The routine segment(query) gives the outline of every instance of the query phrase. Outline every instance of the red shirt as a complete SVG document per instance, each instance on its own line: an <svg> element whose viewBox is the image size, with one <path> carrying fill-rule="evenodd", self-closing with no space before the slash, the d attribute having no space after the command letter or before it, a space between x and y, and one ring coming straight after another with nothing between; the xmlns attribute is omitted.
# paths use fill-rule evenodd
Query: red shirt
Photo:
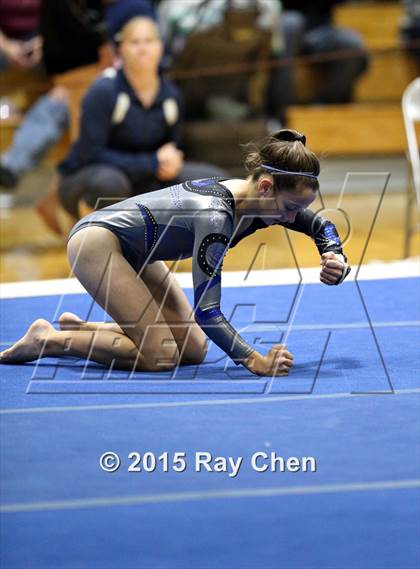
<svg viewBox="0 0 420 569"><path fill-rule="evenodd" d="M32 34L38 30L39 22L40 0L0 0L0 29L7 37L14 38L20 38Z"/></svg>

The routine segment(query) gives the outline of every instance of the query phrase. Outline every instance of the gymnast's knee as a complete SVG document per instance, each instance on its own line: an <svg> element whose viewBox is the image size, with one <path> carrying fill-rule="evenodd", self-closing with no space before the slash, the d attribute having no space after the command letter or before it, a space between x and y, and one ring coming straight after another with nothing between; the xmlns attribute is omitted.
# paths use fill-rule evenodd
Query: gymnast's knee
<svg viewBox="0 0 420 569"><path fill-rule="evenodd" d="M182 347L180 351L181 353L181 365L198 365L204 362L208 351L208 345L207 340L204 334L202 333L197 334L193 333L188 339Z"/></svg>
<svg viewBox="0 0 420 569"><path fill-rule="evenodd" d="M137 368L142 371L150 371L157 372L170 371L176 368L179 363L180 356L178 348L174 340L164 340L160 342L148 342L142 345L139 352Z"/></svg>

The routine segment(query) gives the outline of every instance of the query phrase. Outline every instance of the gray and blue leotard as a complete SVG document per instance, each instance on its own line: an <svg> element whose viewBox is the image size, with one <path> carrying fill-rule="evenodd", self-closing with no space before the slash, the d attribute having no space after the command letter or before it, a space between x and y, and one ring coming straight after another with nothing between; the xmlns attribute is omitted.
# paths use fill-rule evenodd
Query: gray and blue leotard
<svg viewBox="0 0 420 569"><path fill-rule="evenodd" d="M71 231L70 237L79 230L90 225L100 225L114 232L119 239L124 257L138 273L145 264L158 260L176 260L193 256L193 274L195 319L210 339L238 364L255 350L244 341L226 319L220 309L222 264L225 253L248 235L267 226L263 219L255 217L235 230L235 202L232 194L219 179L203 179L186 182L153 192L136 196L92 213L78 222ZM342 254L342 246L334 224L307 209L298 211L294 223L278 223L288 228L305 233L313 238L320 253L331 251Z"/></svg>

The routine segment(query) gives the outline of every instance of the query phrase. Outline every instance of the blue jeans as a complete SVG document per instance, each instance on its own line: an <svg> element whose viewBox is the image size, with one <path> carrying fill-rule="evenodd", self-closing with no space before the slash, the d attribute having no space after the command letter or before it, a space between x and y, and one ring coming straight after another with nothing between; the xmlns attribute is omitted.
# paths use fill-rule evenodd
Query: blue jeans
<svg viewBox="0 0 420 569"><path fill-rule="evenodd" d="M322 80L318 87L314 102L331 103L346 103L352 100L354 87L358 78L368 68L368 57L361 38L355 31L330 24L321 25L311 30L306 30L306 23L304 15L295 11L285 11L282 16L285 45L285 57L292 57L302 55L313 55L332 54L338 51L350 50L352 53L339 58L313 64L322 73ZM283 74L283 95L279 94L282 98L287 97L287 102L291 103L296 100L295 87L290 65L278 71Z"/></svg>
<svg viewBox="0 0 420 569"><path fill-rule="evenodd" d="M29 171L35 167L46 153L61 137L68 127L69 119L69 112L67 104L48 95L41 96L25 116L14 136L12 146L1 156L1 163L15 174L20 175Z"/></svg>
<svg viewBox="0 0 420 569"><path fill-rule="evenodd" d="M332 60L317 64L323 76L317 98L322 103L346 103L351 102L353 95L353 90L358 77L368 68L368 57L360 37L354 30L325 25L306 32L304 39L304 52L312 55L350 50L352 54L340 59Z"/></svg>

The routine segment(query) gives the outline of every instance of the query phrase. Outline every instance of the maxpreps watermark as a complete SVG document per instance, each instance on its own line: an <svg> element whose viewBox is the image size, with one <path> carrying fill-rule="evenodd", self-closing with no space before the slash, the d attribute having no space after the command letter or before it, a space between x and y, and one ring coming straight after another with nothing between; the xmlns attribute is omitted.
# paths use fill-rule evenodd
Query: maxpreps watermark
<svg viewBox="0 0 420 569"><path fill-rule="evenodd" d="M164 452L159 455L149 451L142 453L135 451L129 453L123 458L115 452L107 451L100 456L99 462L101 469L107 472L116 472L120 467L129 472L146 473L152 473L156 471L165 472L176 472L181 473L186 471L223 473L234 479L239 474L241 469L247 462L254 471L259 473L270 472L317 472L317 460L314 456L302 457L284 457L273 451L257 451L247 458L240 456L215 456L207 451L199 451L189 454L185 452Z"/></svg>

